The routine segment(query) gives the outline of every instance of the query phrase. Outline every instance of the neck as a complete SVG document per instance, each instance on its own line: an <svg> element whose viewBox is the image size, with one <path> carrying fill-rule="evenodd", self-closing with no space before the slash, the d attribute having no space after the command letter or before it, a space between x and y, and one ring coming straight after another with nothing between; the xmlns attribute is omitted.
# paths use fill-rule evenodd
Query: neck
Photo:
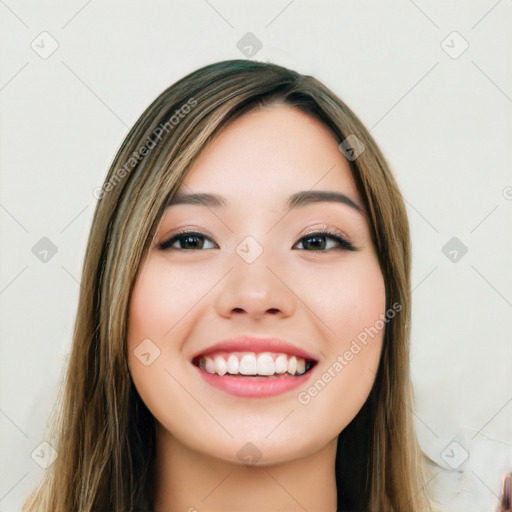
<svg viewBox="0 0 512 512"><path fill-rule="evenodd" d="M254 465L250 466L221 460L190 449L182 444L157 423L156 459L154 469L155 486L154 507L155 512L259 512L263 510L271 510L275 512L303 512L307 510L322 512L335 512L337 508L337 496L335 474L336 438L316 452L306 457L278 464L262 466Z"/></svg>

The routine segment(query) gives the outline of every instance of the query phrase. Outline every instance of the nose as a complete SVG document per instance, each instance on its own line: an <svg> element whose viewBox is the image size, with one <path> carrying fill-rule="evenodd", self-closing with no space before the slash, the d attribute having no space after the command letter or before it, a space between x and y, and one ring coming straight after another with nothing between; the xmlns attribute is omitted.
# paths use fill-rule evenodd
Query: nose
<svg viewBox="0 0 512 512"><path fill-rule="evenodd" d="M264 253L255 260L249 263L237 254L230 259L231 269L219 285L219 292L216 298L216 308L219 315L226 318L232 318L238 316L244 316L259 321L268 317L275 317L284 318L292 316L295 311L297 298L290 287L290 278L278 263L275 258L271 258Z"/></svg>

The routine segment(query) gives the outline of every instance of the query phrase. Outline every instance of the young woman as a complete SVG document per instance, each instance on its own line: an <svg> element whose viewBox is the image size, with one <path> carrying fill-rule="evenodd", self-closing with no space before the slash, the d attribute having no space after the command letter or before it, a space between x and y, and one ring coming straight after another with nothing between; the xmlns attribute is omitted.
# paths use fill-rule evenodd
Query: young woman
<svg viewBox="0 0 512 512"><path fill-rule="evenodd" d="M79 511L322 511L421 512L430 510L412 417L413 399L409 371L410 241L404 202L383 155L365 127L339 97L314 78L270 63L235 60L216 63L195 71L165 90L144 112L121 145L102 188L95 192L98 201L86 253L74 337L61 399L56 406L50 442L59 453L42 482L24 504L24 511Z"/></svg>

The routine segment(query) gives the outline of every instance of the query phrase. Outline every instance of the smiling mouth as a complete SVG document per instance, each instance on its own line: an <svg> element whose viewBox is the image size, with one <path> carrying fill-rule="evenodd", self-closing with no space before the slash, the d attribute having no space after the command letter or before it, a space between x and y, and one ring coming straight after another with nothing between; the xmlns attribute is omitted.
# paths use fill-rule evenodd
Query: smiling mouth
<svg viewBox="0 0 512 512"><path fill-rule="evenodd" d="M259 380L264 379L269 379L281 377L297 377L303 375L312 369L316 365L316 361L302 358L297 356L284 353L274 352L218 352L196 357L191 361L194 365L207 373L220 376L225 376L238 377L242 378L246 377Z"/></svg>

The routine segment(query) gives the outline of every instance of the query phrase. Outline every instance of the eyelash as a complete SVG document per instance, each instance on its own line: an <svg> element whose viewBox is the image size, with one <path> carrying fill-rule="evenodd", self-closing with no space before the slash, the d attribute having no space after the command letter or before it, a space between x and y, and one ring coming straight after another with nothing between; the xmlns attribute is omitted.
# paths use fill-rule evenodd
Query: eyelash
<svg viewBox="0 0 512 512"><path fill-rule="evenodd" d="M334 239L339 245L338 249L343 250L356 251L357 249L338 232L330 229L325 229L321 231L316 231L303 235L297 242L301 242L305 239L325 235L329 238ZM210 237L204 233L196 231L185 231L180 231L172 235L165 241L159 244L159 249L164 250L171 249L175 250L192 251L197 250L201 251L206 249L183 249L173 248L172 245L177 241L187 236L198 237L203 237L212 241ZM317 249L306 251L307 252L326 252L333 249L323 249L321 250Z"/></svg>

